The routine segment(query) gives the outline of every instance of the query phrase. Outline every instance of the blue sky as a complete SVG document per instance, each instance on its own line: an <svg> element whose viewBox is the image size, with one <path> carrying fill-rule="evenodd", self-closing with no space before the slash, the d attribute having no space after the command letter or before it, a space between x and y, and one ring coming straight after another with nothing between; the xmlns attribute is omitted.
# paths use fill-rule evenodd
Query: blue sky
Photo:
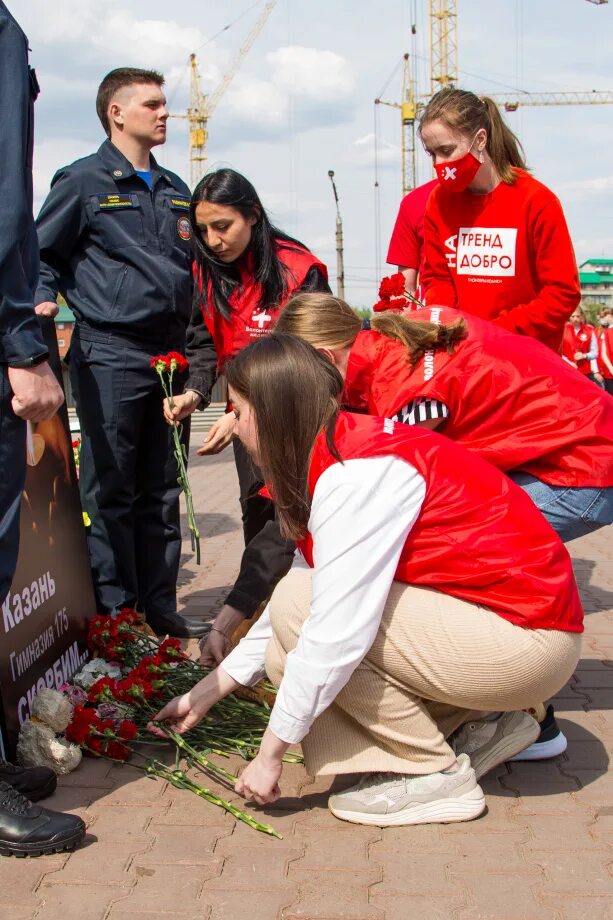
<svg viewBox="0 0 613 920"><path fill-rule="evenodd" d="M230 165L249 176L277 224L309 245L329 266L334 280L334 204L327 171L335 169L344 223L347 298L358 307L375 301L378 277L388 272L385 262L387 244L400 199L400 126L396 110L379 107L377 134L380 222L375 221L374 160L375 98L385 86L384 99L400 99L402 58L406 50L415 56L421 91L427 92L427 0L340 0L280 0L210 121L210 166ZM35 194L38 208L56 168L96 149L104 137L94 111L95 92L102 76L117 65L150 66L164 71L172 111L184 111L187 104L189 52L197 50L205 90L213 91L263 6L244 0L225 0L225 4L188 0L170 5L166 0L7 0L28 35L43 91L36 107ZM478 92L590 90L613 90L612 44L613 4L597 6L584 0L458 0L459 85ZM523 109L507 118L522 141L535 176L550 186L563 201L579 261L591 255L613 256L613 106ZM159 161L188 178L186 124L173 120L166 146L155 151ZM429 165L422 157L418 166L421 182L430 177ZM411 39L411 23L416 22L417 38ZM216 35L244 13L235 26Z"/></svg>

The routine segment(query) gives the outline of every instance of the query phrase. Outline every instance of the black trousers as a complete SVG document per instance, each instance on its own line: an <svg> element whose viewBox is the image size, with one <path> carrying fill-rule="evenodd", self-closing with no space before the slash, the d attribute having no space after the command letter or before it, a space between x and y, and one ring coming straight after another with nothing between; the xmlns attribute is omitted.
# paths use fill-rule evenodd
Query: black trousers
<svg viewBox="0 0 613 920"><path fill-rule="evenodd" d="M138 607L147 614L171 613L176 610L176 588L181 549L179 494L176 463L172 447L172 430L164 420L162 410L163 393L158 376L149 366L151 351L122 341L94 341L81 337L78 328L71 342L70 376L81 428L80 487L83 509L89 514L88 544L97 603L100 612L113 612L125 606ZM183 434L186 445L190 429L185 425Z"/></svg>
<svg viewBox="0 0 613 920"><path fill-rule="evenodd" d="M238 578L230 594L226 599L226 603L241 611L247 617L251 617L259 605L270 597L278 581L290 570L295 549L295 543L282 537L275 514L274 502L257 494L264 484L261 472L253 463L241 442L236 438L233 443L235 461L238 474L245 546Z"/></svg>
<svg viewBox="0 0 613 920"><path fill-rule="evenodd" d="M21 502L26 472L26 422L15 415L11 407L12 392L9 385L7 367L0 364L0 604L5 600L12 582L16 566L19 546L19 530Z"/></svg>

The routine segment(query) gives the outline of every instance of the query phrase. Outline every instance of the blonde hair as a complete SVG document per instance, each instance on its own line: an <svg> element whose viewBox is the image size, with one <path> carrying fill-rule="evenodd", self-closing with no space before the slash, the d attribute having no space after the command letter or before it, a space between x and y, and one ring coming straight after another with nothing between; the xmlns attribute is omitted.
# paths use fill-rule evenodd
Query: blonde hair
<svg viewBox="0 0 613 920"><path fill-rule="evenodd" d="M504 184L514 184L517 178L516 169L527 169L523 148L518 139L505 122L496 103L488 97L480 97L469 91L446 87L434 95L429 101L423 111L420 121L419 129L420 137L423 126L441 119L449 128L473 138L480 129L485 129L487 133L486 149L499 176Z"/></svg>
<svg viewBox="0 0 613 920"><path fill-rule="evenodd" d="M337 349L351 347L362 327L362 321L344 300L325 293L300 293L289 300L276 325L275 332L297 336L305 340L318 349ZM461 318L447 325L413 319L409 315L395 311L387 311L374 315L370 321L371 329L406 346L408 362L415 365L427 350L445 349L450 353L456 344L467 336L466 322Z"/></svg>

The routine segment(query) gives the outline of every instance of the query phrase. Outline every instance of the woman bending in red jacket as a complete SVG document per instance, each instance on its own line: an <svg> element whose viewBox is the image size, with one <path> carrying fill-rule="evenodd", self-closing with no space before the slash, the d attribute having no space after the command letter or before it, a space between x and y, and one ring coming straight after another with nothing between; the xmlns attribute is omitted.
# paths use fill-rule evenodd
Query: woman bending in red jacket
<svg viewBox="0 0 613 920"><path fill-rule="evenodd" d="M395 311L375 314L364 331L362 322L345 301L323 294L294 296L280 318L277 330L304 338L327 355L345 378L343 400L346 407L437 429L507 473L521 485L565 542L613 522L613 403L607 394L579 377L566 362L536 341L523 339L478 318L463 315L450 308L425 308L403 314Z"/></svg>
<svg viewBox="0 0 613 920"><path fill-rule="evenodd" d="M423 144L432 159L440 183L428 199L425 221L425 259L422 281L428 306L450 306L491 321L502 327L537 339L560 352L565 322L580 301L580 290L575 257L564 215L558 199L549 189L528 174L519 142L504 122L494 101L466 91L446 88L434 95L424 110L419 129Z"/></svg>

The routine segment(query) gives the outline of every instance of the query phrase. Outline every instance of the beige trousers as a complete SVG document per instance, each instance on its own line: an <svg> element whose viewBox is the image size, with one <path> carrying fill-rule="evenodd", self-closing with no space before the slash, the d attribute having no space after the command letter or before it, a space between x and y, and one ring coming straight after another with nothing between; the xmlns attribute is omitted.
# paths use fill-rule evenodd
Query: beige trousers
<svg viewBox="0 0 613 920"><path fill-rule="evenodd" d="M311 775L377 771L422 774L447 769L456 759L445 739L476 711L516 711L553 696L571 676L579 658L581 639L577 634L551 630L530 630L514 625L489 610L430 589L394 582L384 609L381 626L370 651L330 707L317 718L302 743L306 769ZM274 635L267 648L266 667L270 680L278 686L282 677L287 653L295 647L303 623L309 615L311 595L311 571L294 568L278 585L269 604Z"/></svg>

